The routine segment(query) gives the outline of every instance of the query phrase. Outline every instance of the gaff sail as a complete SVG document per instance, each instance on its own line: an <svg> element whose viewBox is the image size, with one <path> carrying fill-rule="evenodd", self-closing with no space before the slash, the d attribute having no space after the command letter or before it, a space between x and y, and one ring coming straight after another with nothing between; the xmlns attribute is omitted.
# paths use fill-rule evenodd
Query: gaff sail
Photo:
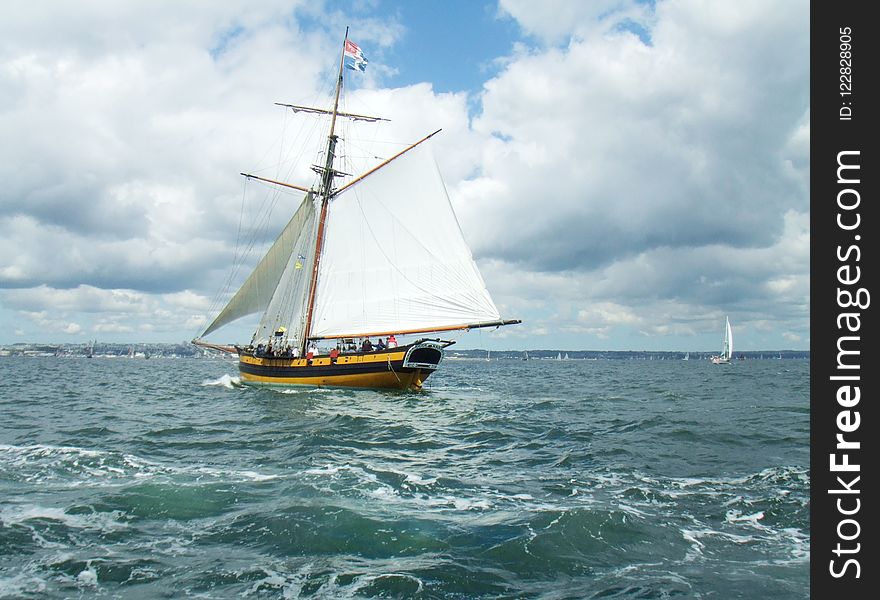
<svg viewBox="0 0 880 600"><path fill-rule="evenodd" d="M314 321L308 337L342 337L394 332L443 330L480 322L500 321L500 315L489 294L462 234L429 146L425 142L331 199L317 283Z"/></svg>

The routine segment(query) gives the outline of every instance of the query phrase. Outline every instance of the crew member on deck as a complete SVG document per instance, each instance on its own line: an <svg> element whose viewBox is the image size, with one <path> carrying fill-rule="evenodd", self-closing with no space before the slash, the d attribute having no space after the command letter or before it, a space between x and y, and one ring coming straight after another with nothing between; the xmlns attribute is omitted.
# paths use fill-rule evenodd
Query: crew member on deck
<svg viewBox="0 0 880 600"><path fill-rule="evenodd" d="M387 344L388 349L395 348L398 346L396 338L393 334L388 337Z"/></svg>
<svg viewBox="0 0 880 600"><path fill-rule="evenodd" d="M361 348L362 352L369 352L373 351L373 347L371 342L369 338L365 338L362 344Z"/></svg>
<svg viewBox="0 0 880 600"><path fill-rule="evenodd" d="M384 350L386 347L386 345L382 338L380 337L377 342L375 349L378 351Z"/></svg>

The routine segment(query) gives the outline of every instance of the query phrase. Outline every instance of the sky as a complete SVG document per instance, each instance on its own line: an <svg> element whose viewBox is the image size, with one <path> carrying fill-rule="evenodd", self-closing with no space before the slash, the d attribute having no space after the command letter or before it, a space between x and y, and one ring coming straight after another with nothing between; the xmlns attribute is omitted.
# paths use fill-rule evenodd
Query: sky
<svg viewBox="0 0 880 600"><path fill-rule="evenodd" d="M300 118L273 103L321 105L331 89L345 27L370 61L366 73L347 83L347 107L393 118L383 136L410 143L441 127L433 151L472 254L503 317L523 319L522 325L470 332L457 338L461 348L720 351L725 316L731 318L738 350L809 349L809 327L809 5L806 0L744 1L521 0L428 2L279 0L196 3L97 0L30 2L12 0L0 4L0 294L0 342L182 342L199 334L229 279L242 229L243 172L263 172ZM296 208L297 198L281 196L257 241L265 248ZM250 336L233 329L216 341L245 343ZM315 156L305 156L299 169L307 170Z"/></svg>

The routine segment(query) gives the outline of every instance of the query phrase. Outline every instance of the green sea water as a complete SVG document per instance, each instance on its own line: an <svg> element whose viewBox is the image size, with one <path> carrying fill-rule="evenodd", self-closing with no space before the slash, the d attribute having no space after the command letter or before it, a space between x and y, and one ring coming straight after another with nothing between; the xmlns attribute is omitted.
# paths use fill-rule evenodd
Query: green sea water
<svg viewBox="0 0 880 600"><path fill-rule="evenodd" d="M207 359L47 358L4 357L0 359L0 598L750 598L801 599L809 596L809 366L807 360L750 360L719 367L704 361L571 360L446 360L421 393L324 390L270 390L240 386L234 363Z"/></svg>

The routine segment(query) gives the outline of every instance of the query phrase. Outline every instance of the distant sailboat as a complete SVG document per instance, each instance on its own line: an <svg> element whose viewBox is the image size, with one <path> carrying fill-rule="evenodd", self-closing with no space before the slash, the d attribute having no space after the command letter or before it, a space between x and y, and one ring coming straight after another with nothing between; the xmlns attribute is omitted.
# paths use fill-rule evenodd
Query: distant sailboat
<svg viewBox="0 0 880 600"><path fill-rule="evenodd" d="M689 354L687 351L683 359L681 359L686 361L689 360Z"/></svg>
<svg viewBox="0 0 880 600"><path fill-rule="evenodd" d="M726 318L726 325L721 354L717 356L712 356L710 359L713 364L729 364L733 353L733 338L732 329L728 318Z"/></svg>
<svg viewBox="0 0 880 600"><path fill-rule="evenodd" d="M563 358L563 360L569 360L569 356L568 353L566 353Z"/></svg>
<svg viewBox="0 0 880 600"><path fill-rule="evenodd" d="M562 356L561 353L558 353L556 359L557 360L562 360Z"/></svg>
<svg viewBox="0 0 880 600"><path fill-rule="evenodd" d="M487 350L487 355L485 360L487 361L491 361L491 359L490 350Z"/></svg>
<svg viewBox="0 0 880 600"><path fill-rule="evenodd" d="M529 360L529 356L527 351L524 351L524 353L522 357L522 360L525 361Z"/></svg>

